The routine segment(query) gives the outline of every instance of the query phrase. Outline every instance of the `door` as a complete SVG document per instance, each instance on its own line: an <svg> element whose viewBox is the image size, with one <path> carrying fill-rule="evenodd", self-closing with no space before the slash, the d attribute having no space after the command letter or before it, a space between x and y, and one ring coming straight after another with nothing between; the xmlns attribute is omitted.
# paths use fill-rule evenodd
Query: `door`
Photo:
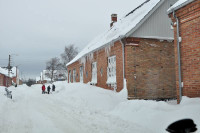
<svg viewBox="0 0 200 133"><path fill-rule="evenodd" d="M97 83L97 62L93 62L92 65L92 81L91 82L95 84Z"/></svg>

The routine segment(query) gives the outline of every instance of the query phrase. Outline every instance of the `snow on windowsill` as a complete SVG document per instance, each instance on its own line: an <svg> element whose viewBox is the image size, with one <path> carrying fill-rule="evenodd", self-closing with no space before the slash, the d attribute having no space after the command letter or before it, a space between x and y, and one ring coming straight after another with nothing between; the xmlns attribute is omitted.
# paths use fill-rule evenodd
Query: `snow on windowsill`
<svg viewBox="0 0 200 133"><path fill-rule="evenodd" d="M116 76L112 77L110 77L108 78L106 83L109 84L115 84L116 82Z"/></svg>

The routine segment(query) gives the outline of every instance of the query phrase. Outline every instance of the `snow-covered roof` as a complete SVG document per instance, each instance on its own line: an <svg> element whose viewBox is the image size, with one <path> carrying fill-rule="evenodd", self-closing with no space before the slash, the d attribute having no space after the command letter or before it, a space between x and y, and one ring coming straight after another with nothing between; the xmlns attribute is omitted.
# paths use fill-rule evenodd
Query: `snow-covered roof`
<svg viewBox="0 0 200 133"><path fill-rule="evenodd" d="M11 72L13 77L15 77L17 74L17 68L16 67L12 67Z"/></svg>
<svg viewBox="0 0 200 133"><path fill-rule="evenodd" d="M17 69L16 67L12 67L10 74L10 77L16 77L17 73L16 75ZM0 67L0 73L6 76L8 76L8 70L9 69L5 68Z"/></svg>
<svg viewBox="0 0 200 133"><path fill-rule="evenodd" d="M0 73L7 76L8 74L8 70L0 67Z"/></svg>
<svg viewBox="0 0 200 133"><path fill-rule="evenodd" d="M159 2L163 2L165 0L146 0L145 2L123 17L122 19L115 23L114 23L113 27L109 30L100 35L90 42L75 58L66 65L67 66L71 64L92 52L93 52L104 46L108 44L112 44L114 41L118 40L123 37L127 35L130 31L134 31L133 32L139 27L137 27L140 22L146 17Z"/></svg>
<svg viewBox="0 0 200 133"><path fill-rule="evenodd" d="M195 0L178 0L174 5L169 8L167 12L168 12L168 14L172 13L173 11L177 10L182 7L194 1Z"/></svg>

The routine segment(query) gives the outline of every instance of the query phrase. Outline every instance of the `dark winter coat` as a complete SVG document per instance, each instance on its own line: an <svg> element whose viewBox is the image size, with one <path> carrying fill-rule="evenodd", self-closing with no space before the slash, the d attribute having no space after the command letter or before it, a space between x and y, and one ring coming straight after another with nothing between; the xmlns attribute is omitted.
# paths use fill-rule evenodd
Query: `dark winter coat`
<svg viewBox="0 0 200 133"><path fill-rule="evenodd" d="M52 88L52 90L55 91L55 85L53 83Z"/></svg>
<svg viewBox="0 0 200 133"><path fill-rule="evenodd" d="M51 88L50 87L49 85L47 88L48 92L49 92Z"/></svg>

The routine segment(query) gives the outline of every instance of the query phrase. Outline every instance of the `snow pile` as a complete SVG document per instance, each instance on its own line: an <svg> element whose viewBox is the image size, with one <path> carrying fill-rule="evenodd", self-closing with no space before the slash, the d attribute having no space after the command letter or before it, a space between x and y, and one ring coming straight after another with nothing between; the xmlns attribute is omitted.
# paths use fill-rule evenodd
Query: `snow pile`
<svg viewBox="0 0 200 133"><path fill-rule="evenodd" d="M95 51L105 46L106 45L110 45L114 43L116 41L114 40L120 39L120 37L124 36L129 32L136 27L138 23L140 23L147 14L162 0L148 0L150 1L146 1L142 6L138 8L133 12L127 15L123 18L114 24L112 28L104 33L97 37L86 46L74 59L67 64L67 66L73 63L81 58L81 57L86 56L90 53Z"/></svg>
<svg viewBox="0 0 200 133"><path fill-rule="evenodd" d="M143 100L132 100L120 103L112 112L111 110L111 114L115 115L122 119L126 121L129 121L135 123L139 123L141 124L150 130L150 132L155 133L159 133L164 132L164 131L170 123L174 122L181 119L189 118L193 119L196 124L197 124L199 129L200 129L200 108L199 104L200 102L200 98L192 99L183 96L183 100L180 105L173 105L166 102L147 101Z"/></svg>
<svg viewBox="0 0 200 133"><path fill-rule="evenodd" d="M62 86L58 88L59 90L58 96L54 97L58 100L60 100L65 99L67 104L69 101L69 103L74 102L72 103L77 104L77 107L83 109L83 108L87 108L87 110L110 111L109 110L115 109L114 108L119 102L126 101L126 97L120 96L118 96L118 93L114 93L113 91L107 90L95 86L87 85L89 84L75 83L69 84L67 88L66 85L67 83L64 82L64 84L57 83L54 85L59 86L61 85ZM126 93L128 92L124 92L124 94Z"/></svg>
<svg viewBox="0 0 200 133"><path fill-rule="evenodd" d="M161 102L141 100L127 100L127 90L123 89L119 94L112 91L89 85L80 83L69 84L65 82L55 82L56 91L49 94L41 94L41 85L34 85L31 87L24 85L17 87L8 87L13 93L13 99L11 100L4 96L4 87L0 87L0 131L4 133L19 133L23 132L34 133L42 133L46 132L51 133L81 133L131 133L135 132L140 133L164 133L168 125L175 121L186 118L192 118L197 125L197 128L200 129L200 105L199 107L200 98L191 98L183 97L181 104L177 105L176 101L170 102ZM46 86L51 85L52 84L46 84Z"/></svg>

